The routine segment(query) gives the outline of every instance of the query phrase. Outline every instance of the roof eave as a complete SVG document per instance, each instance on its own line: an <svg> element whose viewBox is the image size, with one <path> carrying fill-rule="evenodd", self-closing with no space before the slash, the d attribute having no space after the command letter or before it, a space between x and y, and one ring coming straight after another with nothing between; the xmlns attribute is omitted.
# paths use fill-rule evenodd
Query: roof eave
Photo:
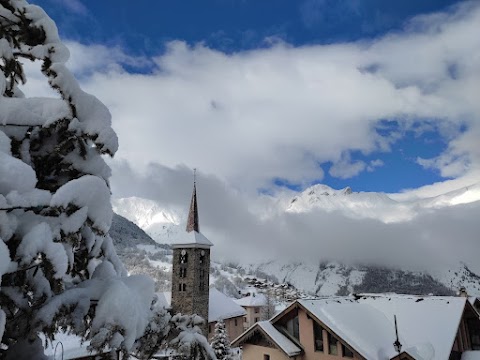
<svg viewBox="0 0 480 360"><path fill-rule="evenodd" d="M282 347L267 334L258 323L256 323L253 325L231 342L231 346L235 347L239 346L242 339L242 338L246 337L246 335L253 331L257 328L261 331L263 335L272 341L276 346L279 349L285 354L289 357L293 357L299 355L303 353L303 349L300 349L300 351L294 352L289 352L285 351Z"/></svg>
<svg viewBox="0 0 480 360"><path fill-rule="evenodd" d="M171 244L171 248L173 249L184 248L195 248L206 249L210 249L213 245L202 244L192 243L186 243L184 244L180 243L178 244Z"/></svg>

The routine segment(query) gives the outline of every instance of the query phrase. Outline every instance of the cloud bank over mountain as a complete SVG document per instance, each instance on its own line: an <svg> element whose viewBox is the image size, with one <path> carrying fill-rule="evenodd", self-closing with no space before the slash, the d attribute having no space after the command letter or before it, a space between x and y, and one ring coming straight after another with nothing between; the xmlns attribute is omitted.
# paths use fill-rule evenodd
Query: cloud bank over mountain
<svg viewBox="0 0 480 360"><path fill-rule="evenodd" d="M457 266L459 262L465 262L475 271L479 271L477 256L480 246L478 241L480 208L480 184L432 198L396 201L386 194L376 193L350 193L350 189L335 191L325 186L316 185L300 194L290 191L279 191L273 196L268 195L248 197L229 187L220 179L199 173L197 181L200 212L201 230L215 245L213 256L217 259L247 262L260 262L276 259L311 262L332 259L349 263L364 263L394 266L411 269L430 270ZM130 187L128 191L122 191L114 186L113 191L121 197L139 196L140 198L155 199L160 206L157 210L163 219L172 218L179 224L174 231L183 231L191 192L191 174L186 166L173 169L151 165L143 177L125 167L114 168L114 174L120 170L127 178L131 175L131 183L139 184L138 188ZM129 207L127 212L139 212L134 216L141 216L144 205L141 201L138 206ZM169 242L169 235L165 232L157 239L163 242ZM172 222L168 220L161 220L169 226ZM180 184L174 188L173 183Z"/></svg>

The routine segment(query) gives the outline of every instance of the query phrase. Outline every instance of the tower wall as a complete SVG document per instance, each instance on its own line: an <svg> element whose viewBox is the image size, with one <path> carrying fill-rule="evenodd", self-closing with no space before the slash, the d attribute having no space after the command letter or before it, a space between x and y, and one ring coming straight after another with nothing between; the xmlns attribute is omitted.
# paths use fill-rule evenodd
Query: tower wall
<svg viewBox="0 0 480 360"><path fill-rule="evenodd" d="M204 329L205 335L208 324L209 290L210 252L208 248L189 247L185 248L179 247L173 249L172 286L172 300L171 304L173 313L192 314L196 314L205 319L205 324Z"/></svg>

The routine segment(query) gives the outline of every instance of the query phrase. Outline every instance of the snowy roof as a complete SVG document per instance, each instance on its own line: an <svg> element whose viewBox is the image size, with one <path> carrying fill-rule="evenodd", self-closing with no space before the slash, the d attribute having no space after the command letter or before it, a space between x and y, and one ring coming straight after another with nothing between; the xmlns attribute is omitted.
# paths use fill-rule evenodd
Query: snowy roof
<svg viewBox="0 0 480 360"><path fill-rule="evenodd" d="M239 305L231 298L225 295L216 289L214 288L210 288L209 297L209 308L208 323L217 321L221 319L227 319L235 317L247 315L245 309Z"/></svg>
<svg viewBox="0 0 480 360"><path fill-rule="evenodd" d="M480 360L480 351L465 351L462 355L461 360Z"/></svg>
<svg viewBox="0 0 480 360"><path fill-rule="evenodd" d="M238 305L245 307L256 307L265 306L267 301L267 300L264 294L258 293L257 294L253 293L253 294L234 300Z"/></svg>
<svg viewBox="0 0 480 360"><path fill-rule="evenodd" d="M185 232L179 236L180 237L171 243L172 248L187 247L208 248L214 245L201 233L196 231L192 231L190 232Z"/></svg>
<svg viewBox="0 0 480 360"><path fill-rule="evenodd" d="M268 321L261 321L256 323L245 332L232 342L235 346L242 342L243 339L248 339L248 335L254 331L259 329L274 343L286 354L290 357L298 355L302 352L302 349L286 336L276 328Z"/></svg>
<svg viewBox="0 0 480 360"><path fill-rule="evenodd" d="M372 360L379 359L392 358L397 354L393 346L395 338L394 314L397 318L399 338L403 349L417 359L426 360L438 359L440 360L449 358L453 344L466 303L466 298L458 297L430 297L390 294L362 295L358 298L350 297L335 297L312 300L298 300L298 303L338 336L351 346L364 357Z"/></svg>
<svg viewBox="0 0 480 360"><path fill-rule="evenodd" d="M469 298L468 296L468 301L469 301L471 305L475 305L475 304L477 301L480 302L480 298L471 296Z"/></svg>
<svg viewBox="0 0 480 360"><path fill-rule="evenodd" d="M214 288L210 288L209 295L209 314L208 323L217 321L221 319L229 319L235 317L242 316L246 315L246 311L239 305L235 303L235 301ZM170 308L171 300L171 292L163 292L161 293L157 293L159 303L166 308Z"/></svg>
<svg viewBox="0 0 480 360"><path fill-rule="evenodd" d="M59 332L55 334L55 340L52 342L47 342L45 347L44 352L47 358L53 360L61 358L65 360L70 360L77 359L82 357L93 356L97 352L91 352L86 348L90 345L90 341L82 341L82 339L76 335ZM45 337L41 335L42 342L45 343ZM109 351L107 348L104 352L105 353ZM61 346L57 347L60 342Z"/></svg>
<svg viewBox="0 0 480 360"><path fill-rule="evenodd" d="M171 292L159 292L155 294L158 296L157 301L159 305L165 307L163 308L169 309L171 304Z"/></svg>

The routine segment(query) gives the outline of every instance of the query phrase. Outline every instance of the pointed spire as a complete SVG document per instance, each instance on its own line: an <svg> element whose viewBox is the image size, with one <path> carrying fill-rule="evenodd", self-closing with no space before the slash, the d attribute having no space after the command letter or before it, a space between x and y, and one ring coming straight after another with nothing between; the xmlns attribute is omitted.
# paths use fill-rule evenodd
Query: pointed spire
<svg viewBox="0 0 480 360"><path fill-rule="evenodd" d="M196 192L196 169L194 169L194 184L192 197L189 212L186 230L188 233L192 231L200 232L199 227L199 223L198 210Z"/></svg>

